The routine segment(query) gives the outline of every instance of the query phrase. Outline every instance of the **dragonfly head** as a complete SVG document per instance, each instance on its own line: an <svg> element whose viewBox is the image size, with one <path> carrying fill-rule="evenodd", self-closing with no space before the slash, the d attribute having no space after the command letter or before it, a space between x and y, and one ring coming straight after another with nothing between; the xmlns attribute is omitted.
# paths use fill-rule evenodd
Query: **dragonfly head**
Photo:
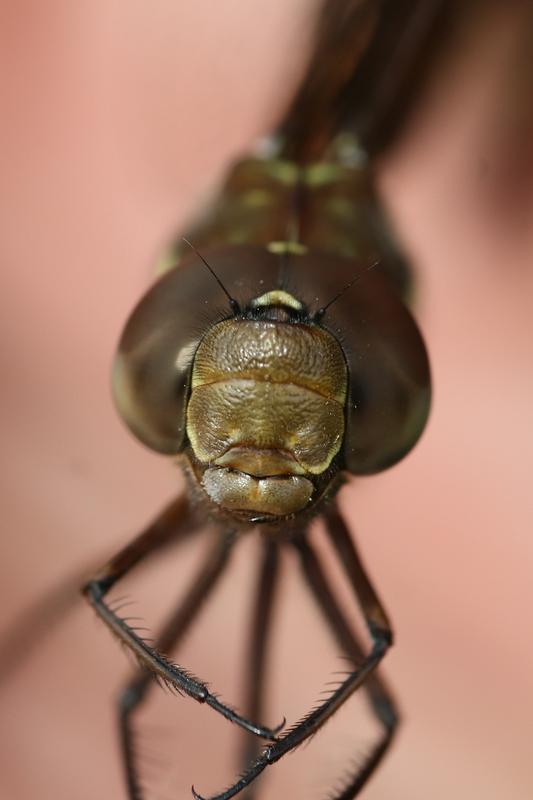
<svg viewBox="0 0 533 800"><path fill-rule="evenodd" d="M310 252L292 255L286 280L282 278L284 259L261 246L233 245L209 251L209 261L223 278L230 309L219 287L194 252L186 263L162 276L136 306L122 334L113 370L113 392L119 412L134 435L152 450L180 457L200 496L215 510L245 521L286 519L318 508L320 499L334 491L340 471L367 476L392 466L411 450L424 429L429 410L430 374L424 343L410 313L385 275L344 257ZM354 286L358 269L365 276Z"/></svg>

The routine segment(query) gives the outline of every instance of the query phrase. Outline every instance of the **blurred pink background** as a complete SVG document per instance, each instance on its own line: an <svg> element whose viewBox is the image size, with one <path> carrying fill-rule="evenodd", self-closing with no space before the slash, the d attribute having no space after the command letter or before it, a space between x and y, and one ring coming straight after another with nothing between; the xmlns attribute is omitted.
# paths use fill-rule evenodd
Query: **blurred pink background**
<svg viewBox="0 0 533 800"><path fill-rule="evenodd" d="M4 7L1 28L0 236L3 367L3 525L0 590L2 626L63 576L114 553L183 483L170 462L139 447L120 424L110 401L109 370L117 338L130 309L151 281L154 261L170 236L201 202L231 157L245 150L279 116L302 71L316 3L305 0L271 3L215 2L30 2ZM341 495L366 561L393 620L398 643L384 665L406 718L394 749L363 795L370 800L525 799L532 796L533 640L531 636L533 409L533 207L525 165L520 193L502 194L509 159L508 88L518 41L524 44L520 16L495 12L465 34L431 84L404 136L382 166L381 185L399 236L418 274L417 314L429 345L436 398L428 430L416 450L394 470L345 489ZM84 606L80 605L1 688L0 795L7 800L124 798L110 699L127 672L125 656ZM289 581L278 611L283 623L277 646L301 695L302 710L315 699L335 667L335 650L320 632L320 621ZM188 797L192 779L201 792L222 787L209 778L208 753L218 764L225 725L191 701L163 698L175 726L168 752L179 763L163 797ZM202 621L179 658L233 698L239 681L220 654L245 603L238 592L251 578L244 542L233 585L225 586L209 617ZM131 590L149 617L168 605L193 555L188 553L151 569L141 589ZM326 730L320 759L350 758L360 743L356 706ZM325 797L320 777L307 792L299 753L270 780L276 797ZM487 157L499 179L479 182L480 158ZM279 692L292 688L284 669L276 662ZM307 668L300 657L307 646L314 663ZM275 702L274 722L288 710ZM531 96L520 106L531 114ZM222 780L233 777L233 762Z"/></svg>

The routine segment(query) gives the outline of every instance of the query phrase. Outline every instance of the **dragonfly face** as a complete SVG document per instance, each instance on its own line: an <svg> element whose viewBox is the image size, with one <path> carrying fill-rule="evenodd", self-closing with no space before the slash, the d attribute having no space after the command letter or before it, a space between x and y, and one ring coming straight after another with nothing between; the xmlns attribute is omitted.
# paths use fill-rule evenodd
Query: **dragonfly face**
<svg viewBox="0 0 533 800"><path fill-rule="evenodd" d="M242 317L224 321L212 327L201 340L192 364L191 394L187 406L187 433L192 453L191 464L211 500L225 510L249 513L250 520L262 516L274 518L285 517L309 507L324 482L328 482L328 471L341 446L344 433L344 406L347 389L346 364L340 347L332 335L310 320L302 304L290 294L282 291L270 291L252 301Z"/></svg>
<svg viewBox="0 0 533 800"><path fill-rule="evenodd" d="M118 409L135 435L151 448L168 454L181 455L188 475L214 512L225 512L245 522L278 521L313 509L339 485L340 470L362 475L379 471L401 458L416 442L425 424L429 403L429 369L424 346L412 317L388 280L376 273L363 274L362 266L351 260L302 252L272 252L273 247L231 246L206 252L209 262L239 306L235 313L220 312L221 290L196 256L162 277L135 308L122 337L114 369L114 392ZM325 314L317 313L359 272L362 280L342 294ZM202 329L199 316L207 318Z"/></svg>

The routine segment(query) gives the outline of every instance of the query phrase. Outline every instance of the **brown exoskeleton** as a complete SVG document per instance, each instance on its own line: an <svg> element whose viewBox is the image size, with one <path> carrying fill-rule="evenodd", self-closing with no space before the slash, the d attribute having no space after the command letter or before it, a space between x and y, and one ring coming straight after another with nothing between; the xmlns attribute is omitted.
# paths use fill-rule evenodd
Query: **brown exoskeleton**
<svg viewBox="0 0 533 800"><path fill-rule="evenodd" d="M262 770L313 734L360 685L365 686L384 733L340 798L353 797L377 764L392 737L397 717L391 700L374 670L391 643L391 630L385 613L367 577L333 498L346 472L356 475L375 473L397 462L412 448L424 428L429 408L429 368L423 341L394 281L398 266L372 234L374 207L363 170L335 165L301 169L280 160L252 159L237 165L210 220L194 232L206 251L187 256L181 265L163 275L135 308L122 335L114 368L114 394L119 411L135 436L154 450L178 457L189 479L190 499L180 498L87 584L85 592L96 611L144 667L121 697L120 712L124 759L131 799L142 797L132 744L131 713L145 696L151 674L214 709L251 733L271 742L233 786L215 797L226 800L248 785ZM258 680L248 719L224 704L201 681L163 655L175 646L223 569L236 533L257 526L263 530L266 551L261 586L268 586L277 566L276 549L287 541L298 550L307 579L344 650L358 665L323 704L286 733L266 728L253 716L262 689ZM124 574L149 552L202 526L209 519L220 527L220 536L193 589L153 648L106 604L105 595ZM321 513L361 606L374 646L367 656L335 606L317 558L305 535L314 515ZM241 188L236 212L241 220L249 214L249 244L217 246L208 241L221 224L219 209L235 206L235 183ZM344 222L347 209L365 223L366 235L344 242L344 250L358 245L357 259L333 252L327 241L344 241L333 232ZM298 236L284 239L276 224L279 209L297 193ZM257 207L242 188L247 179L262 188L270 211L265 229L253 225ZM269 605L268 591L259 588L256 617L262 620ZM263 653L264 626L257 626L254 650ZM335 189L344 202L338 218L330 200ZM314 215L330 223L322 228L302 225ZM200 327L197 310L200 297L204 322ZM230 305L220 310L225 291ZM274 237L259 244L266 231Z"/></svg>
<svg viewBox="0 0 533 800"><path fill-rule="evenodd" d="M113 383L116 405L129 428L149 448L178 458L188 478L189 492L169 506L140 536L107 564L83 589L96 612L137 658L142 668L120 697L119 714L123 757L130 800L143 799L133 742L132 716L155 678L209 706L256 737L268 740L262 752L248 763L237 782L209 800L228 800L253 782L263 770L313 735L360 686L381 726L381 736L333 800L353 799L374 771L391 742L399 716L376 668L392 641L391 625L364 569L335 500L344 475L375 474L400 460L416 443L426 424L430 400L430 373L424 342L404 301L409 285L408 270L387 239L385 222L373 190L373 175L360 144L370 152L380 152L401 121L400 103L408 105L414 73L430 52L446 8L442 2L386 3L340 1L323 6L309 69L268 156L247 158L234 165L211 211L188 231L194 253L180 241L174 254L179 265L162 276L135 308L123 332L115 362ZM270 729L261 724L266 639L280 546L296 549L306 581L342 650L351 661L351 671L322 703L292 727ZM246 717L226 705L202 681L164 655L175 648L224 570L231 547L243 531L260 528L264 553L254 606L248 669L249 692ZM152 647L118 615L104 597L120 578L149 553L208 524L216 524L221 535L183 601ZM373 645L367 654L338 604L306 531L319 514L361 608Z"/></svg>

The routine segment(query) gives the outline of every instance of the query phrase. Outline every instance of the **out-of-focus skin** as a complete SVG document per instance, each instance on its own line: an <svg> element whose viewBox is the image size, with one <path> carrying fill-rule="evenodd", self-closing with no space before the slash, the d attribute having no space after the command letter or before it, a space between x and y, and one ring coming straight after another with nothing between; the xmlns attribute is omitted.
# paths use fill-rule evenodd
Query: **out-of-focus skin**
<svg viewBox="0 0 533 800"><path fill-rule="evenodd" d="M108 557L168 500L182 480L167 460L138 446L118 421L110 399L109 368L121 325L150 280L152 265L165 242L208 191L230 157L244 149L276 119L298 78L315 4L304 0L257 5L243 2L73 4L59 1L52 4L22 3L2 12L0 257L2 265L2 420L3 482L0 605L3 625L48 587L80 565ZM511 16L499 11L466 33L428 89L401 140L382 165L380 183L398 233L418 272L417 312L429 346L436 396L427 433L414 452L393 470L343 490L341 502L394 623L398 643L386 661L386 671L404 710L405 722L393 752L363 795L368 798L521 800L532 795L533 642L529 634L533 561L531 470L533 463L532 405L533 187L525 133L520 158L508 123L508 82L516 72L517 43L527 34L519 6ZM111 694L126 673L123 654L82 604L1 689L0 793L3 798L54 800L124 797L115 744ZM209 787L209 769L201 755L226 729L190 700L167 699L176 705L177 731L202 725L202 736L188 763L199 790ZM232 686L232 676L219 675L225 623L241 601L216 606L215 621L193 638L208 679ZM160 563L143 598L143 611L166 605L165 582L174 581L174 563ZM320 623L312 618L284 638L284 658L294 663ZM301 668L297 680L317 695L332 666L317 648L312 670ZM289 796L299 782L297 757L287 767L278 796ZM511 164L521 179L519 197L506 180ZM189 796L178 776L168 797ZM248 577L241 559L232 590ZM531 124L531 95L521 98Z"/></svg>

